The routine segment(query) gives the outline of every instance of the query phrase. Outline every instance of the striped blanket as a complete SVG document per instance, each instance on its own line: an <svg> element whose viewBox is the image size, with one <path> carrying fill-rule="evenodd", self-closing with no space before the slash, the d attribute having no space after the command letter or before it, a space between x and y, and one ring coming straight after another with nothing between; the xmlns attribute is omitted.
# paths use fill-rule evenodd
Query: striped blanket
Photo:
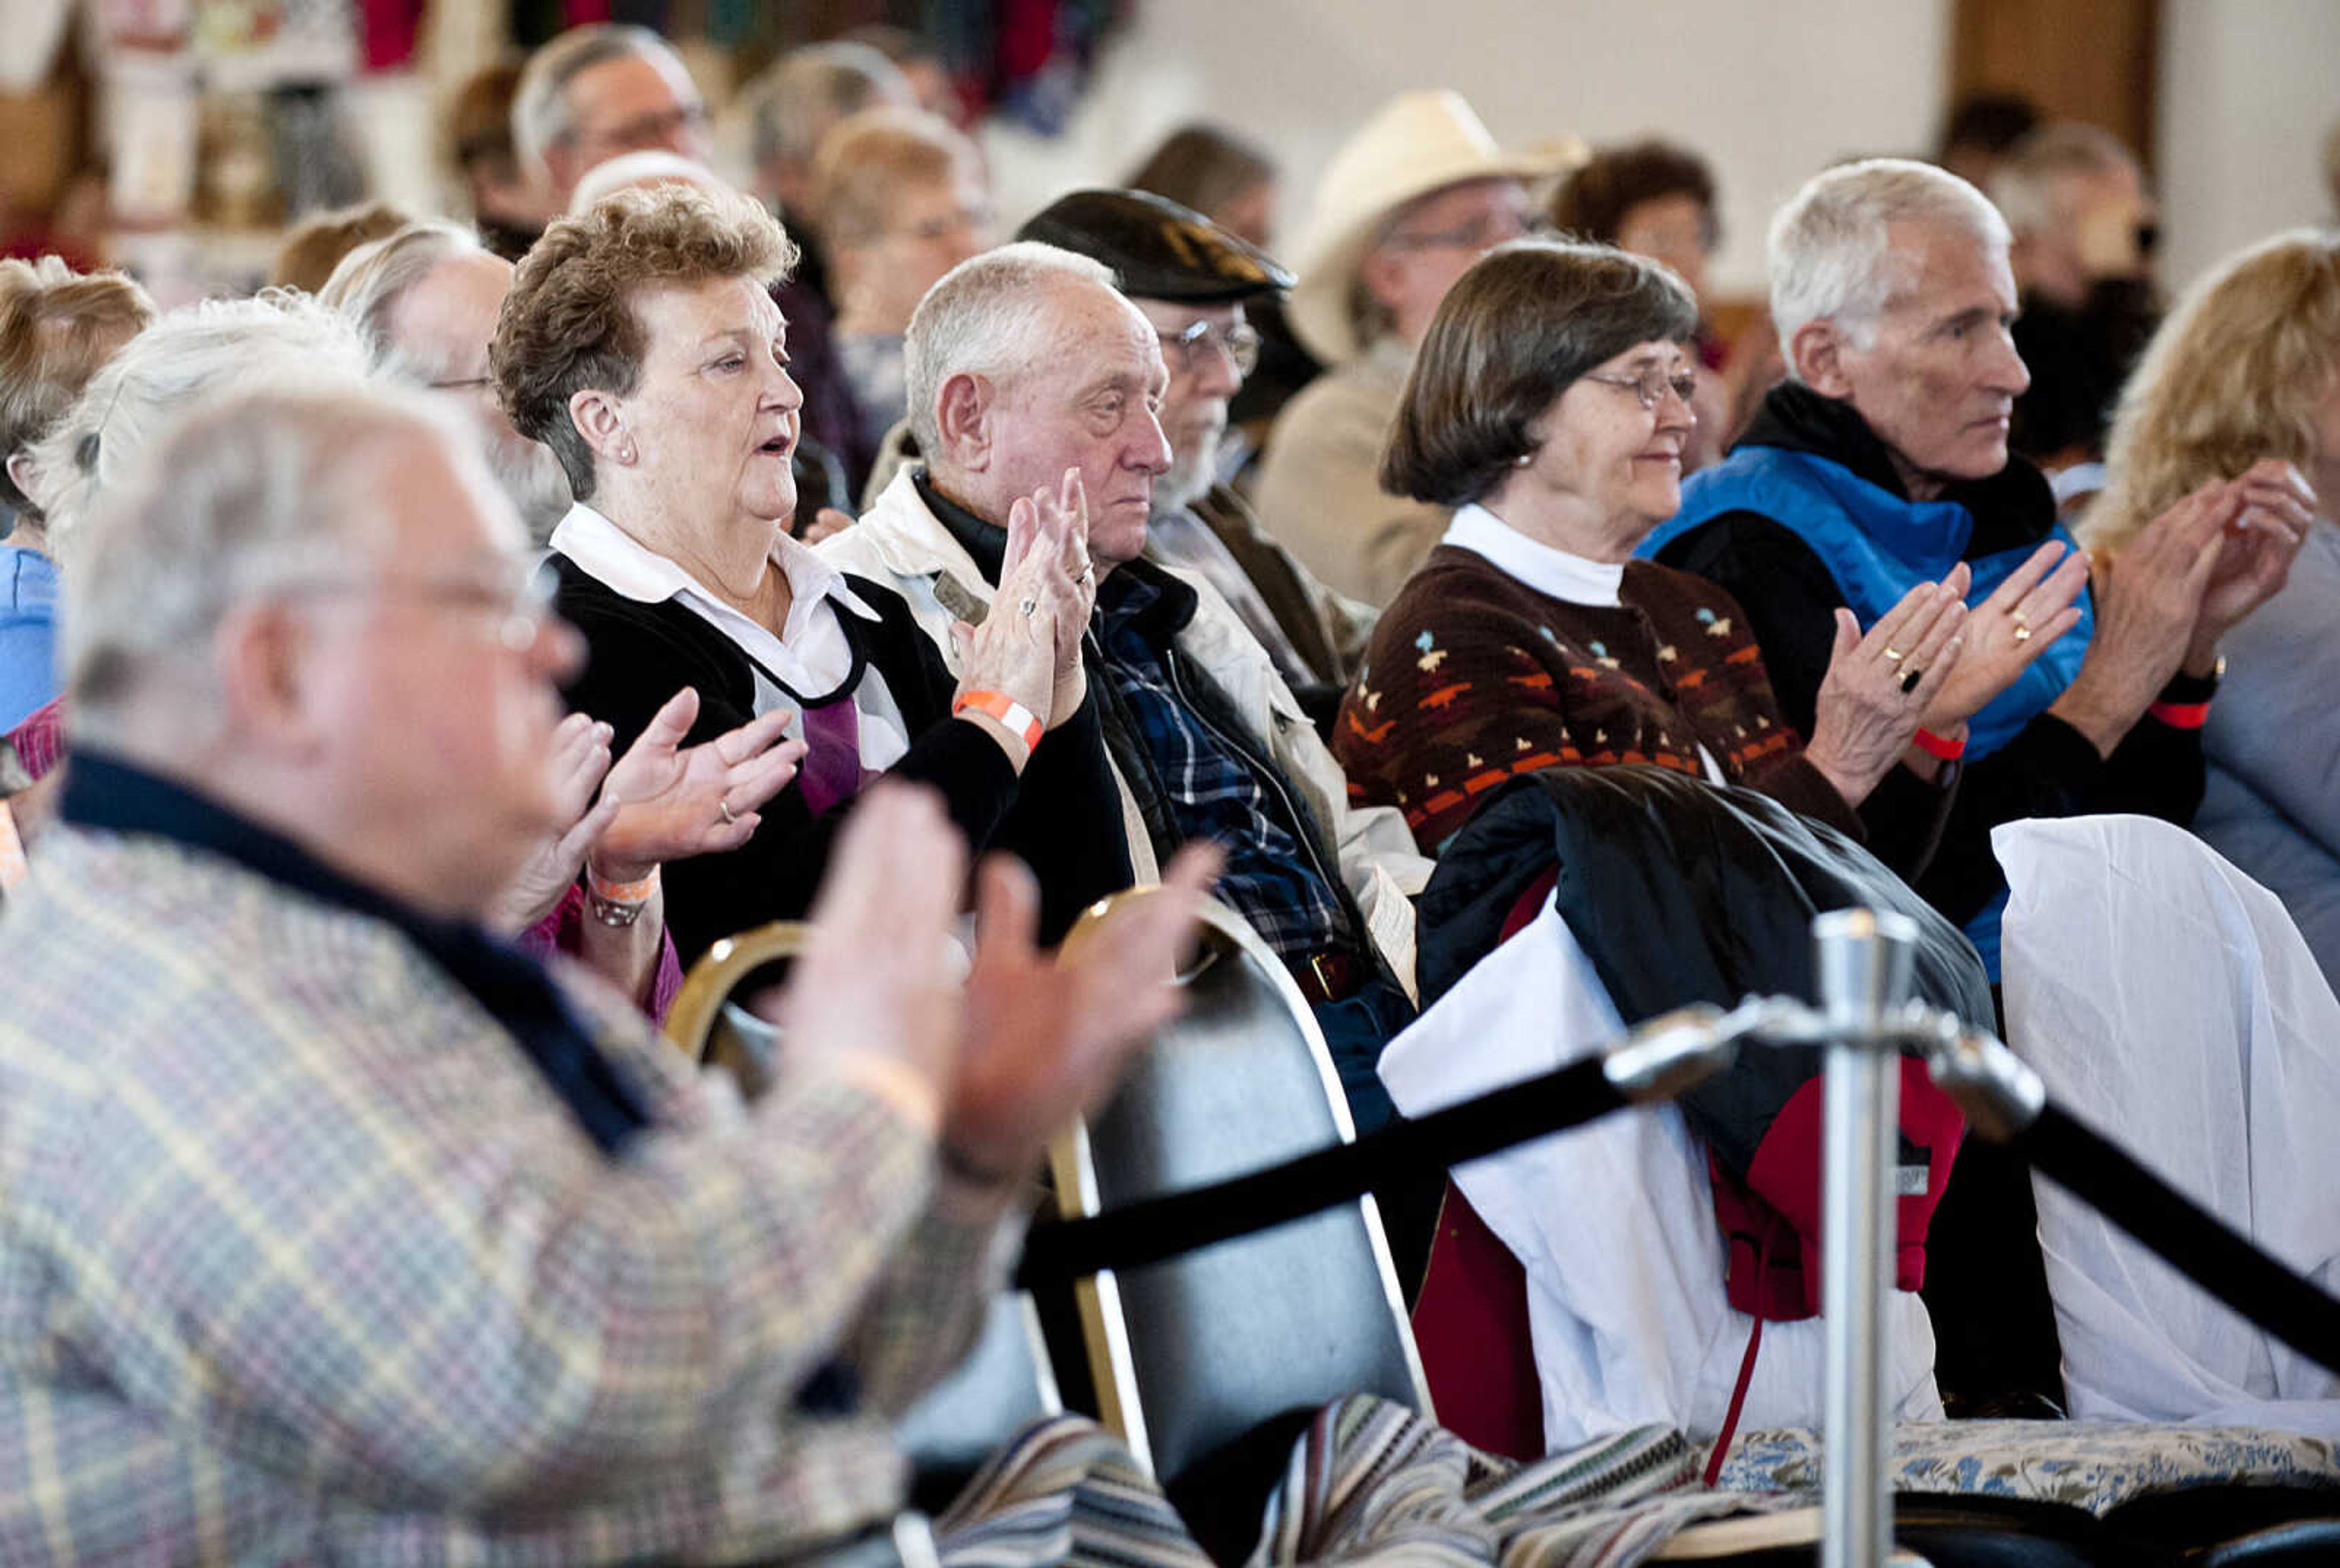
<svg viewBox="0 0 2340 1568"><path fill-rule="evenodd" d="M1306 1563L1500 1565L1503 1568L1614 1568L1641 1562L1678 1530L1697 1520L1805 1501L1704 1490L1698 1484L1699 1452L1671 1427L1639 1427L1526 1465L1481 1453L1403 1406L1369 1395L1353 1395L1323 1408L1297 1444L1268 1503L1250 1568ZM1035 1425L1000 1453L936 1525L944 1568L1023 1568L1062 1563L1083 1568L1209 1568L1209 1563L1156 1484L1112 1435L1085 1418L1063 1416Z"/></svg>

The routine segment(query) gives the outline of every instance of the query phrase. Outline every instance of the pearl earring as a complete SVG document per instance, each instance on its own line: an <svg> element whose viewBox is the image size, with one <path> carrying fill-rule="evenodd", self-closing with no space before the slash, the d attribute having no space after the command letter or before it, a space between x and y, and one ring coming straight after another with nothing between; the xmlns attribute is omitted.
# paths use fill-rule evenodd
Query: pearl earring
<svg viewBox="0 0 2340 1568"><path fill-rule="evenodd" d="M1533 452L1524 452L1513 459L1514 466L1524 468L1530 465L1533 456Z"/></svg>

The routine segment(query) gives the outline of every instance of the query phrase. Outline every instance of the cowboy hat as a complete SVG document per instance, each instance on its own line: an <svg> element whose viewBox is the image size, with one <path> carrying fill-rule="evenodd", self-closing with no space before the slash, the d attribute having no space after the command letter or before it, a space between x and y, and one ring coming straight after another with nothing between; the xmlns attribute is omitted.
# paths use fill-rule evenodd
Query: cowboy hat
<svg viewBox="0 0 2340 1568"><path fill-rule="evenodd" d="M1363 351L1349 310L1353 285L1368 244L1386 217L1407 203L1463 182L1504 177L1532 180L1552 171L1550 160L1502 153L1477 114L1456 92L1426 90L1405 93L1388 103L1342 146L1320 180L1286 316L1305 347L1327 366L1344 362Z"/></svg>

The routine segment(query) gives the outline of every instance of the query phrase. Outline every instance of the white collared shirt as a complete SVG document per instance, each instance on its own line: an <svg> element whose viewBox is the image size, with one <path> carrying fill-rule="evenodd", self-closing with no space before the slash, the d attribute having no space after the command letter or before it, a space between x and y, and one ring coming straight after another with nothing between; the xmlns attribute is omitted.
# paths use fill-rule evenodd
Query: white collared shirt
<svg viewBox="0 0 2340 1568"><path fill-rule="evenodd" d="M1624 565L1593 561L1538 541L1509 525L1480 503L1470 503L1457 510L1441 542L1472 551L1530 588L1562 601L1601 608L1618 608Z"/></svg>
<svg viewBox="0 0 2340 1568"><path fill-rule="evenodd" d="M643 604L676 600L711 625L751 658L758 716L777 708L797 710L799 701L773 683L773 676L807 699L827 696L851 672L852 650L838 615L838 605L875 620L875 611L851 592L842 575L806 546L777 529L769 559L788 582L792 602L779 635L724 602L677 563L651 551L596 509L576 502L550 536L549 546L616 594ZM860 719L859 759L865 771L892 768L908 749L907 725L879 671L868 666L851 696ZM801 739L801 717L792 717L787 734Z"/></svg>
<svg viewBox="0 0 2340 1568"><path fill-rule="evenodd" d="M1470 502L1457 511L1441 541L1476 552L1502 572L1542 594L1566 602L1598 608L1619 608L1624 564L1597 561L1541 542L1514 529L1482 505ZM1702 742L1698 749L1702 767L1710 782L1727 782L1718 760Z"/></svg>

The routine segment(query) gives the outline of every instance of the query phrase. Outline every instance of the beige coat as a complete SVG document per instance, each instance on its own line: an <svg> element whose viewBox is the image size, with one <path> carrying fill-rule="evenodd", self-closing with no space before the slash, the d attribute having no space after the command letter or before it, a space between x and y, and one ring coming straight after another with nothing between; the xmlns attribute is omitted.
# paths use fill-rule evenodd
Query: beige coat
<svg viewBox="0 0 2340 1568"><path fill-rule="evenodd" d="M1384 608L1441 538L1452 515L1451 509L1387 495L1377 481L1382 455L1412 364L1411 352L1393 338L1383 337L1363 356L1327 372L1296 394L1277 419L1267 443L1254 506L1264 529L1335 591Z"/></svg>
<svg viewBox="0 0 2340 1568"><path fill-rule="evenodd" d="M1333 840L1344 882L1364 915L1381 953L1410 993L1413 987L1413 917L1409 898L1427 882L1433 862L1420 855L1400 813L1387 808L1353 808L1348 803L1345 776L1259 644L1216 590L1193 573L1177 573L1200 597L1194 619L1178 636L1179 648L1215 681ZM860 574L898 592L954 671L958 661L948 633L954 620L980 621L994 593L968 554L923 502L906 467L857 524L818 546L820 555L839 571ZM1159 879L1149 837L1127 784L1117 776L1133 869L1140 883Z"/></svg>

